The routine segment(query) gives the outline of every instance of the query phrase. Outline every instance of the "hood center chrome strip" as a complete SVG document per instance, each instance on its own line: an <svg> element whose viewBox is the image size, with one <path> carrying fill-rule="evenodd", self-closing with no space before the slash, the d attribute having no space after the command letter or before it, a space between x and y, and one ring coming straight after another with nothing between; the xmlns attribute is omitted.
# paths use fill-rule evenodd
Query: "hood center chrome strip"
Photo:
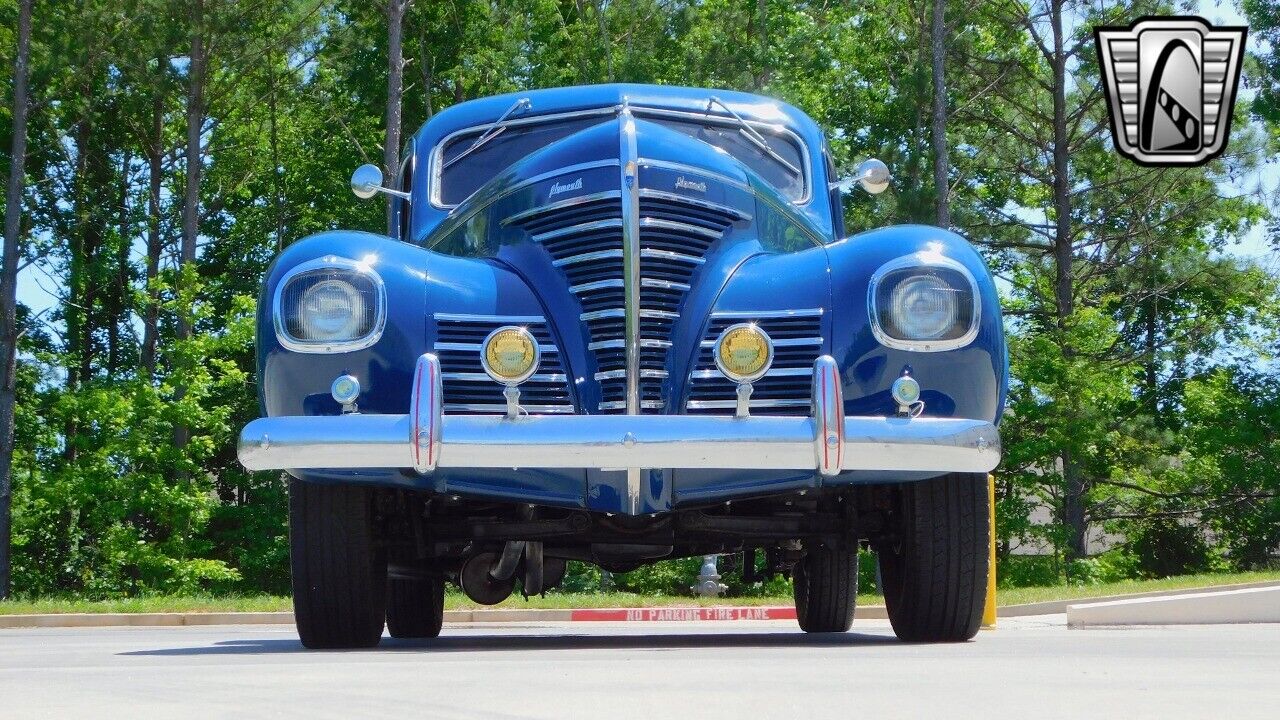
<svg viewBox="0 0 1280 720"><path fill-rule="evenodd" d="M640 240L639 236L640 220L637 132L634 117L624 101L619 113L623 260L624 319L625 391L626 415L638 415L641 411L640 384ZM638 513L640 504L641 472L640 468L627 468L627 503L632 514Z"/></svg>

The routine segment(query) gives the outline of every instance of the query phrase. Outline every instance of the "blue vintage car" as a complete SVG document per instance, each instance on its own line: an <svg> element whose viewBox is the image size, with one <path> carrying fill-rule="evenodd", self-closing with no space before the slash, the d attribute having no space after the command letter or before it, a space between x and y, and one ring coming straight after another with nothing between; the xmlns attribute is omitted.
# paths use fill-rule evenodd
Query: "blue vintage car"
<svg viewBox="0 0 1280 720"><path fill-rule="evenodd" d="M895 226L848 236L841 213L841 189L858 184L874 194L890 185L887 167L869 159L842 185L820 129L802 111L771 99L735 92L639 85L603 85L533 91L466 102L437 114L407 143L401 173L386 188L376 166L357 169L351 185L358 196L393 195L392 234L326 231L283 250L264 279L258 317L259 388L263 415L240 434L239 459L248 469L288 472L294 597L299 634L308 648L376 645L386 623L393 637L428 637L440 632L444 582L454 582L480 604L544 592L562 582L569 559L621 573L658 560L716 553L739 556L745 581L790 574L800 626L810 632L845 632L853 617L859 545L877 550L892 627L905 640L966 640L978 629L988 571L987 476L1001 457L998 428L1007 386L1007 358L996 288L980 256L961 236L932 226Z"/></svg>

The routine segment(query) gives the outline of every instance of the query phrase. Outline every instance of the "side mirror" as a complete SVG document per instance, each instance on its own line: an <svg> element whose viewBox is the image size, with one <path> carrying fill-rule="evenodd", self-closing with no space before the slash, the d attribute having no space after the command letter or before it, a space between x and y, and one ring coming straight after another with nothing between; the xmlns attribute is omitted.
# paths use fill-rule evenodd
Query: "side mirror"
<svg viewBox="0 0 1280 720"><path fill-rule="evenodd" d="M879 194L888 188L891 176L890 172L886 164L876 158L871 158L860 163L852 179L860 184L865 191L871 194Z"/></svg>
<svg viewBox="0 0 1280 720"><path fill-rule="evenodd" d="M361 199L368 199L381 192L407 200L411 199L409 193L391 189L383 186L383 175L381 170L378 166L371 164L365 164L358 167L351 176L351 189L356 196Z"/></svg>

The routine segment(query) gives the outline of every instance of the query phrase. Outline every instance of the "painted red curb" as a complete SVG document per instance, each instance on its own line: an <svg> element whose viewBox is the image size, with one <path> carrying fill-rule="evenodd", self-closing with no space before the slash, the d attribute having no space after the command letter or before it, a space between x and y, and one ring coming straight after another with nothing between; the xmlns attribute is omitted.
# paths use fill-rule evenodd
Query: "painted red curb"
<svg viewBox="0 0 1280 720"><path fill-rule="evenodd" d="M796 620L796 611L794 607L777 607L743 606L741 607L663 607L641 608L577 609L571 611L570 621L636 622L641 621L687 621L691 622L712 621L757 620Z"/></svg>

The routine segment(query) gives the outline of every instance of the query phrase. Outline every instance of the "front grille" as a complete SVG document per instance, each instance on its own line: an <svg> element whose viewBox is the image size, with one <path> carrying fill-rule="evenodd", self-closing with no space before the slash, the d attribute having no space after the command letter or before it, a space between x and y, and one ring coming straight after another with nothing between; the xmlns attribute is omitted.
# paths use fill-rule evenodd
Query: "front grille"
<svg viewBox="0 0 1280 720"><path fill-rule="evenodd" d="M507 325L524 326L533 334L539 345L541 357L537 373L520 386L520 405L531 413L573 413L575 409L571 398L563 361L544 318L539 316L497 316L439 314L433 315L437 325L436 355L440 360L445 411L460 414L488 414L505 412L506 408L502 385L491 379L482 369L481 345L487 336L497 328Z"/></svg>
<svg viewBox="0 0 1280 720"><path fill-rule="evenodd" d="M774 361L768 373L754 384L750 404L752 415L808 415L811 402L812 368L823 347L821 324L822 308L772 312L714 313L701 345L695 367L690 376L690 391L686 409L689 414L723 414L736 408L736 385L720 373L714 362L714 343L728 326L744 322L756 322L774 342Z"/></svg>
<svg viewBox="0 0 1280 720"><path fill-rule="evenodd" d="M624 412L626 408L626 363L624 259L622 193L611 191L578 197L529 210L505 219L504 224L522 228L549 252L553 265L561 270L582 308L580 319L588 331L589 348L597 360L596 376L602 399L596 410L603 412ZM710 249L732 223L749 217L732 208L660 191L641 189L639 229L639 388L641 412L655 412L664 409L663 386L668 374L672 324L679 315L681 305Z"/></svg>

